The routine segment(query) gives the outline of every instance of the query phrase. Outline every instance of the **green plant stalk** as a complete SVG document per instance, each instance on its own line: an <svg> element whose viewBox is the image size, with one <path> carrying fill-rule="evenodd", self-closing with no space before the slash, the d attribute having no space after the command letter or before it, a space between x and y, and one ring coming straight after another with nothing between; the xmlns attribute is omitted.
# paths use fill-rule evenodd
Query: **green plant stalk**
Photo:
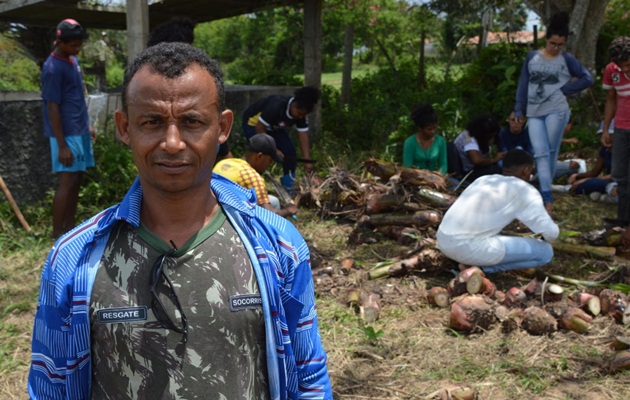
<svg viewBox="0 0 630 400"><path fill-rule="evenodd" d="M608 284L604 282L613 275L610 275L604 279L599 281L595 281L581 280L572 278L568 278L560 275L548 274L542 274L543 276L548 278L548 279L557 283L564 283L584 287L599 287L612 289L620 291L626 294L630 293L630 285L619 283L610 283Z"/></svg>

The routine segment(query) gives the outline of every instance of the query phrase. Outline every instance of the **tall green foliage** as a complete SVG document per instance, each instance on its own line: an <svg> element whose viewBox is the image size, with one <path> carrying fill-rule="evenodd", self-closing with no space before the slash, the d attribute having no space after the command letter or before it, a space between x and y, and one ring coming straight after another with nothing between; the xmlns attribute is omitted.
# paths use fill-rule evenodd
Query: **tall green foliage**
<svg viewBox="0 0 630 400"><path fill-rule="evenodd" d="M418 88L417 75L417 63L403 63L395 70L384 68L360 78L352 79L352 104L344 106L340 105L339 90L328 87L324 90L323 111L323 122L324 130L321 142L328 148L327 153L340 152L340 158L359 159L368 156L376 156L398 161L402 154L402 144L407 137L413 133L414 128L408 117L414 105L421 102L434 104L439 116L439 131L449 138L458 130L458 125L461 121L460 110L463 106L455 82L431 81L425 89ZM440 63L434 68L442 68Z"/></svg>
<svg viewBox="0 0 630 400"><path fill-rule="evenodd" d="M195 31L195 44L222 63L228 80L238 84L298 85L302 82L294 77L303 71L303 15L298 7L286 7L198 25Z"/></svg>
<svg viewBox="0 0 630 400"><path fill-rule="evenodd" d="M35 91L39 90L39 69L34 61L31 60L22 54L17 44L5 34L0 35L0 91Z"/></svg>
<svg viewBox="0 0 630 400"><path fill-rule="evenodd" d="M467 105L466 117L472 118L480 114L491 113L500 118L509 114L513 108L515 100L515 95L520 75L521 67L527 53L527 48L511 44L501 43L484 48L471 63L459 83L463 98Z"/></svg>
<svg viewBox="0 0 630 400"><path fill-rule="evenodd" d="M84 186L81 188L78 213L78 219L82 220L95 214L104 208L121 201L138 172L133 163L131 153L126 145L115 138L112 127L108 133L99 136L94 143L95 168L88 169Z"/></svg>

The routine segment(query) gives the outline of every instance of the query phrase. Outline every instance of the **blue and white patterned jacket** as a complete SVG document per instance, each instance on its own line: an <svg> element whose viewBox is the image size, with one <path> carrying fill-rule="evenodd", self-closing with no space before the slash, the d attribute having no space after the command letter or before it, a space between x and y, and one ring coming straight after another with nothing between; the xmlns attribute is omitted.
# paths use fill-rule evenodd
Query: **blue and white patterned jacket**
<svg viewBox="0 0 630 400"><path fill-rule="evenodd" d="M322 346L318 328L309 252L306 244L296 228L286 220L256 205L254 191L249 191L214 173L211 187L243 242L251 259L262 296L266 335L266 352L271 399L332 399L332 392L326 365L327 357ZM120 220L139 227L142 189L137 178L122 202L100 213L60 238L51 249L44 266L32 340L32 359L28 383L30 399L89 399L91 392L91 345L89 312L91 291L99 264L113 225Z"/></svg>

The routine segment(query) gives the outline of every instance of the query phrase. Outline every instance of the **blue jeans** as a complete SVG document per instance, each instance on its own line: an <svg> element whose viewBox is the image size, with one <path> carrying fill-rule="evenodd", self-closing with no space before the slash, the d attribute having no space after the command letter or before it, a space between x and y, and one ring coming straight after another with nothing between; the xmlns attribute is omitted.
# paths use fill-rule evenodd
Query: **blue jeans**
<svg viewBox="0 0 630 400"><path fill-rule="evenodd" d="M564 131L570 116L570 111L555 113L540 117L530 117L528 120L528 128L530 140L534 151L534 155L541 194L543 198L544 203L553 203L551 187L555 173L559 150Z"/></svg>
<svg viewBox="0 0 630 400"><path fill-rule="evenodd" d="M553 249L550 243L538 239L508 236L500 236L494 237L502 242L505 247L505 254L502 260L498 264L490 266L482 266L483 271L488 274L517 269L535 268L549 263L553 257Z"/></svg>
<svg viewBox="0 0 630 400"><path fill-rule="evenodd" d="M630 221L630 197L629 188L630 166L630 130L626 129L619 129L615 128L613 136L612 157L612 179L618 183L617 191L618 195L618 219L624 221Z"/></svg>
<svg viewBox="0 0 630 400"><path fill-rule="evenodd" d="M577 194L583 194L588 195L594 192L606 193L606 186L612 181L599 178L591 178L580 184L575 188L574 192Z"/></svg>

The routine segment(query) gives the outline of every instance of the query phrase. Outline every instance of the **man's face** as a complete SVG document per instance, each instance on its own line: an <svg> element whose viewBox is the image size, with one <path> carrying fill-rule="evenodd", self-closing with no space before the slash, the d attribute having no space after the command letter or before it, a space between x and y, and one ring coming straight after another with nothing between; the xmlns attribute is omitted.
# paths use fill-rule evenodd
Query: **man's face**
<svg viewBox="0 0 630 400"><path fill-rule="evenodd" d="M630 60L627 60L617 63L617 65L621 70L624 74L628 74L630 71Z"/></svg>
<svg viewBox="0 0 630 400"><path fill-rule="evenodd" d="M297 119L303 119L307 114L308 116L309 112L307 109L301 108L298 105L295 101L293 101L290 107L289 112L292 118Z"/></svg>
<svg viewBox="0 0 630 400"><path fill-rule="evenodd" d="M268 169L274 159L270 156L262 153L257 153L253 160L255 160L251 166L260 174L262 174Z"/></svg>
<svg viewBox="0 0 630 400"><path fill-rule="evenodd" d="M509 116L508 120L510 131L513 134L520 134L523 132L524 120L521 122L515 117L513 113Z"/></svg>
<svg viewBox="0 0 630 400"><path fill-rule="evenodd" d="M234 115L228 110L218 113L218 91L213 78L208 72L197 64L193 64L180 76L174 79L169 79L154 72L147 66L142 67L131 80L127 90L127 112L117 111L115 116L117 129L122 141L130 147L145 193L151 190L165 194L184 194L196 189L207 190L216 156L218 145L226 141L229 135Z"/></svg>
<svg viewBox="0 0 630 400"><path fill-rule="evenodd" d="M57 45L60 50L67 56L75 56L79 53L81 49L83 44L83 40L79 39L72 39L74 40L69 40L65 42L60 40L57 41Z"/></svg>

